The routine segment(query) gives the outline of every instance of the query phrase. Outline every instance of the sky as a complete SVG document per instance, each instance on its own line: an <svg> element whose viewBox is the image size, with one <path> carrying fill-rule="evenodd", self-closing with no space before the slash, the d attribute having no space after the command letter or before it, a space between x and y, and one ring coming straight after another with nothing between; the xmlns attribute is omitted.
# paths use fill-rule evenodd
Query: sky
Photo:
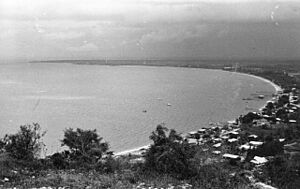
<svg viewBox="0 0 300 189"><path fill-rule="evenodd" d="M300 59L300 1L294 0L83 0L0 0L0 60L13 59L40 60L67 59L160 59L170 58L209 59Z"/></svg>

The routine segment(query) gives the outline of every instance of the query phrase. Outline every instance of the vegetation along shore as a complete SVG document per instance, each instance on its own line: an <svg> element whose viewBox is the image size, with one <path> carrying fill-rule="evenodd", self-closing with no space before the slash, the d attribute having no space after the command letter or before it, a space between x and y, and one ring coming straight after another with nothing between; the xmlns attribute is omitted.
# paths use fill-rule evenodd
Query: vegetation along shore
<svg viewBox="0 0 300 189"><path fill-rule="evenodd" d="M300 188L300 101L299 97L300 87L300 68L295 61L291 61L282 63L276 62L262 64L255 62L206 62L187 61L174 66L194 67L216 69L250 74L264 78L276 84L277 94L258 112L250 112L239 117L234 121L224 124L213 124L199 130L185 134L178 133L168 125L159 124L149 136L152 142L149 147L124 153L115 154L109 150L109 145L99 135L96 130L68 129L64 131L64 136L61 140L61 144L66 147L65 151L55 153L44 158L39 157L44 147L42 141L44 134L41 126L37 123L21 126L17 133L4 136L0 141L0 186L4 188L109 188L282 188L293 189ZM171 66L168 61L164 66ZM94 60L92 64L98 64Z"/></svg>

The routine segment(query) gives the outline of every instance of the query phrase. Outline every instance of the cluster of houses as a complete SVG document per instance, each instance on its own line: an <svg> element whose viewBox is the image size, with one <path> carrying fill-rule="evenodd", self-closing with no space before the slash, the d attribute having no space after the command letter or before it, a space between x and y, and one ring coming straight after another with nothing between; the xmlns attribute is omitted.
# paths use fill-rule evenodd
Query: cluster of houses
<svg viewBox="0 0 300 189"><path fill-rule="evenodd" d="M274 96L272 100L267 102L266 106L258 112L251 112L244 116L240 116L236 121L230 122L224 126L224 125L215 126L207 128L202 128L197 131L189 132L185 139L191 144L209 146L209 150L204 148L204 150L210 151L213 154L229 160L231 163L244 162L249 151L256 149L265 143L266 140L254 134L248 133L245 134L240 126L242 124L246 124L262 129L273 129L277 124L286 123L288 125L297 124L298 120L300 105L296 89L293 88L290 92L281 92L275 96ZM295 142L288 144L288 141L284 138L277 138L276 140L284 146L285 153L289 153L291 155L296 155L300 157L300 142ZM249 161L256 166L266 163L270 157L265 157L255 156Z"/></svg>
<svg viewBox="0 0 300 189"><path fill-rule="evenodd" d="M229 159L231 163L241 162L245 161L248 152L255 149L264 144L264 139L254 134L249 133L245 134L240 127L241 124L249 124L254 127L265 129L271 129L281 123L296 124L300 109L300 100L294 87L290 92L280 92L273 97L259 112L249 112L247 115L241 116L235 121L230 121L226 124L221 124L211 125L205 128L201 128L197 131L193 131L183 136L187 142L193 145L199 145L208 146L208 148L203 148L203 151L211 152L213 155L222 156L223 159ZM300 145L297 141L288 145L285 138L278 138L277 140L284 145L285 152L292 154L296 154L300 155ZM250 162L256 165L264 164L268 161L268 157L254 156ZM144 149L136 153L141 154ZM227 152L235 152L234 154ZM140 162L142 158L137 160Z"/></svg>
<svg viewBox="0 0 300 189"><path fill-rule="evenodd" d="M266 156L268 157L253 155L250 160L247 154L268 142L262 137L249 132L245 132L241 126L241 125L246 124L253 128L257 128L263 130L269 129L270 130L283 123L288 126L298 123L300 112L300 99L297 94L297 90L293 88L290 92L280 92L273 97L272 100L268 101L264 108L260 109L259 112L250 112L246 115L240 117L234 121L231 121L226 124L221 124L211 125L205 128L201 128L197 131L193 131L183 136L184 140L192 145L202 146L202 151L206 153L210 153L212 157L216 157L219 161L224 161L228 160L231 164L237 164L245 162L248 162L253 165L254 169L259 169L260 166L268 162L272 156ZM284 147L284 152L296 157L300 159L300 141L294 141L292 142L285 138L276 138L275 141Z"/></svg>
<svg viewBox="0 0 300 189"><path fill-rule="evenodd" d="M246 140L241 134L241 130L237 123L230 123L225 126L215 126L208 128L202 128L197 131L191 132L188 135L186 139L188 143L198 145L204 145L209 147L206 150L204 147L204 151L209 151L210 150L212 154L217 155L221 155L225 159L229 159L231 163L235 163L238 161L245 161L247 151L257 148L259 146L263 145L264 142L260 141L258 136L253 134L248 135ZM255 156L251 162L255 164L259 164L267 162L267 158ZM226 151L233 151L238 152L235 154L226 153ZM285 139L281 139L282 143Z"/></svg>
<svg viewBox="0 0 300 189"><path fill-rule="evenodd" d="M300 108L300 103L299 105L300 100L296 90L294 87L290 92L284 92L286 93L281 92L277 95L271 100L267 102L266 106L260 110L260 114L262 118L268 122L273 123L281 123L279 122L288 123L297 123L298 115L298 111Z"/></svg>

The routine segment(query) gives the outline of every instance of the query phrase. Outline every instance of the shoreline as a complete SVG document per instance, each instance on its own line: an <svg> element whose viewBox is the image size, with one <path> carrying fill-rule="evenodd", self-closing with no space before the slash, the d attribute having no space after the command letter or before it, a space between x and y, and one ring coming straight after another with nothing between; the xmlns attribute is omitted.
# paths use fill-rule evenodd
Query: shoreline
<svg viewBox="0 0 300 189"><path fill-rule="evenodd" d="M244 75L252 77L263 81L273 86L275 90L275 94L277 94L282 91L284 90L278 85L273 82L272 81L262 77L251 74L239 72L234 72L241 75Z"/></svg>
<svg viewBox="0 0 300 189"><path fill-rule="evenodd" d="M114 156L119 157L117 156L130 155L128 154L136 155L140 155L142 150L144 149L148 149L149 148L151 144L149 144L147 145L138 147L131 149L126 150L115 153L114 152Z"/></svg>
<svg viewBox="0 0 300 189"><path fill-rule="evenodd" d="M145 149L151 148L150 147L151 144L147 144L149 145L146 145L129 149L114 153L115 158L116 157L123 156L131 154L132 155L141 155L142 151ZM269 80L265 78L258 76L246 73L238 72L231 72L233 73L250 77L258 79L267 83L271 85L275 89L275 93L274 94L276 95L283 90L280 86ZM259 110L265 107L267 103L270 100L267 100L264 104ZM221 71L225 71L223 70L218 70ZM235 120L236 118L232 119ZM230 122L230 121L231 120L227 121ZM225 72L227 72L226 70Z"/></svg>
<svg viewBox="0 0 300 189"><path fill-rule="evenodd" d="M277 94L283 91L283 89L281 87L270 80L267 79L262 77L246 73L236 72L234 73L238 73L238 74L247 76L258 79L267 83L271 85L275 89L275 93L273 94L277 95L279 95ZM259 108L260 112L267 104L269 100L268 100Z"/></svg>
<svg viewBox="0 0 300 189"><path fill-rule="evenodd" d="M61 62L41 61L32 61L27 63L30 63L28 64L35 63L46 63L51 64L55 63L58 64L62 63L65 64L84 65L88 65L107 66L112 66L131 67L140 66L159 67L163 67L182 68L186 68L191 69L189 68L200 69L205 69L222 71L226 72L230 72L225 70L219 69L216 68L216 69L200 67L194 67L175 65L163 65L157 64L159 65L143 64L118 64L114 65L108 64L85 64L87 63L82 64L70 62L69 61L65 62ZM278 85L267 79L262 77L247 73L239 72L231 72L232 73L249 76L254 78L259 79L270 84L275 88L275 92L276 94L280 91L282 91L282 88Z"/></svg>

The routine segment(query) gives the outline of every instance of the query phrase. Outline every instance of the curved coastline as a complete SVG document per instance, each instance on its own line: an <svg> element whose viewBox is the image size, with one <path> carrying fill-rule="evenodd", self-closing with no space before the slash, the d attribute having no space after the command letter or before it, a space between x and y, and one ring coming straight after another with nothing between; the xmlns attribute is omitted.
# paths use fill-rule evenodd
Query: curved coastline
<svg viewBox="0 0 300 189"><path fill-rule="evenodd" d="M275 95L276 95L283 90L280 86L269 80L265 78L258 76L246 73L237 72L233 72L233 73L250 77L258 79L267 83L274 87L275 91ZM142 150L150 147L150 144L149 144L147 145L146 145L138 147L131 149L126 150L118 152L113 155L117 156L127 155L129 154L136 155L140 155ZM266 107L265 106L269 100L267 100L260 109L264 107ZM223 70L218 70L221 71L225 71ZM235 120L236 118L232 119Z"/></svg>
<svg viewBox="0 0 300 189"><path fill-rule="evenodd" d="M281 91L283 90L280 86L265 78L251 74L247 73L239 72L231 72L231 73L247 76L261 80L267 83L268 83L273 86L275 90L275 94L276 94ZM168 66L160 66L158 67L163 67L180 68L193 69L197 69L212 70L217 71L230 72L228 71L227 71L219 69L202 68L186 67L180 67L172 66L166 65ZM145 65L120 65L118 66L127 67L133 67L146 66L153 67L157 67L159 66ZM106 64L105 66L107 66Z"/></svg>
<svg viewBox="0 0 300 189"><path fill-rule="evenodd" d="M250 74L238 72L234 72L241 75L249 76L263 81L273 86L275 90L275 94L277 94L283 90L280 86L269 80L265 78L258 76Z"/></svg>
<svg viewBox="0 0 300 189"><path fill-rule="evenodd" d="M279 95L277 94L283 91L283 89L281 87L270 80L267 79L262 77L246 73L236 72L235 73L242 75L247 76L258 79L267 83L274 87L275 91L275 93L273 94L277 95ZM263 109L267 104L269 100L268 100L263 104L264 105L260 107L259 110Z"/></svg>

